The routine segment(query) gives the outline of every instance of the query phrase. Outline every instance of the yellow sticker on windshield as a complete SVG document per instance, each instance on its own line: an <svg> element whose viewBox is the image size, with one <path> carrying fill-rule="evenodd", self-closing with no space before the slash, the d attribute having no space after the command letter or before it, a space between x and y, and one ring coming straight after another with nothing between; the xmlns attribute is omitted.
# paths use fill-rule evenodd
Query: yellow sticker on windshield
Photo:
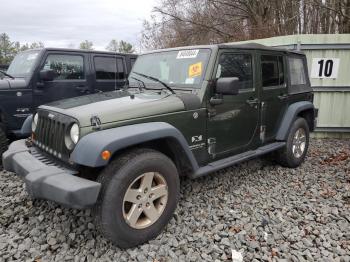
<svg viewBox="0 0 350 262"><path fill-rule="evenodd" d="M202 62L198 62L200 63L193 64L189 66L189 71L188 73L190 78L200 76L202 72Z"/></svg>

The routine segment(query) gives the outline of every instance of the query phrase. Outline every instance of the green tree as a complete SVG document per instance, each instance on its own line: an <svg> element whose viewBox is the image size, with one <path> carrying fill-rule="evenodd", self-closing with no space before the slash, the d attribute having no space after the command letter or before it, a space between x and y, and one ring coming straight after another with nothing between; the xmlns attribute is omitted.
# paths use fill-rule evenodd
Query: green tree
<svg viewBox="0 0 350 262"><path fill-rule="evenodd" d="M34 42L30 44L26 43L22 45L19 41L13 42L11 41L9 36L5 33L1 33L3 34L0 34L0 64L9 64L17 53L20 52L30 49L37 48L43 48L44 44L41 42Z"/></svg>
<svg viewBox="0 0 350 262"><path fill-rule="evenodd" d="M30 49L33 49L44 48L44 44L41 42L34 42L30 45Z"/></svg>
<svg viewBox="0 0 350 262"><path fill-rule="evenodd" d="M80 49L89 50L93 50L93 42L91 41L86 40L82 42L81 42L79 46Z"/></svg>
<svg viewBox="0 0 350 262"><path fill-rule="evenodd" d="M119 42L119 46L118 51L121 53L134 53L135 51L132 44L122 40Z"/></svg>
<svg viewBox="0 0 350 262"><path fill-rule="evenodd" d="M117 40L113 39L109 42L109 43L106 48L106 50L113 52L118 52L119 50L119 44Z"/></svg>
<svg viewBox="0 0 350 262"><path fill-rule="evenodd" d="M1 33L3 34L0 34L0 64L9 64L12 60L16 52L15 44L14 43L10 41L10 37L5 33Z"/></svg>

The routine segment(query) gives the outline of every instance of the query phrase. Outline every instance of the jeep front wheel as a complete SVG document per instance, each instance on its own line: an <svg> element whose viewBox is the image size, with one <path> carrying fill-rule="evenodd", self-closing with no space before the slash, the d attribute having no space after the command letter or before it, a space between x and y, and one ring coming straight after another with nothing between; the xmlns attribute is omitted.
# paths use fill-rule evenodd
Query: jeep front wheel
<svg viewBox="0 0 350 262"><path fill-rule="evenodd" d="M0 169L2 169L2 154L7 150L8 146L8 140L6 136L6 134L3 128L0 125Z"/></svg>
<svg viewBox="0 0 350 262"><path fill-rule="evenodd" d="M122 155L114 160L103 170L98 179L101 182L102 186L98 201L94 209L97 226L101 233L108 238L115 244L121 247L126 248L140 244L157 236L165 226L171 218L176 207L179 197L179 178L177 170L173 162L166 156L157 151L146 149L136 149Z"/></svg>
<svg viewBox="0 0 350 262"><path fill-rule="evenodd" d="M288 135L285 147L278 152L278 161L282 166L294 168L299 166L304 160L308 149L309 143L309 128L307 123L304 118L297 118L292 125Z"/></svg>

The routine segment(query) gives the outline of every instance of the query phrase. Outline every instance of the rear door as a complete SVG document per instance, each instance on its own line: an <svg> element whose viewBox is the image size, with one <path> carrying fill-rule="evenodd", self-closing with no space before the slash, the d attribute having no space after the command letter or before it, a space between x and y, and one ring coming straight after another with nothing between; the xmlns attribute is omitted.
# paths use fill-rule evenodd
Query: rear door
<svg viewBox="0 0 350 262"><path fill-rule="evenodd" d="M260 65L261 87L262 92L261 101L262 114L260 136L262 142L267 142L272 141L275 137L279 126L287 105L287 87L285 75L286 75L286 59L283 53L269 52L260 52Z"/></svg>
<svg viewBox="0 0 350 262"><path fill-rule="evenodd" d="M33 89L34 99L34 106L36 107L43 104L62 99L80 96L91 92L91 87L88 83L87 79L88 61L88 55L84 53L50 51L45 54L41 64L38 70L55 70L56 76L53 81L41 81L38 77Z"/></svg>
<svg viewBox="0 0 350 262"><path fill-rule="evenodd" d="M124 86L127 77L126 70L125 57L121 56L112 56L101 54L94 54L92 58L92 63L93 73L95 77L94 91L100 91L104 92L116 90L120 89Z"/></svg>

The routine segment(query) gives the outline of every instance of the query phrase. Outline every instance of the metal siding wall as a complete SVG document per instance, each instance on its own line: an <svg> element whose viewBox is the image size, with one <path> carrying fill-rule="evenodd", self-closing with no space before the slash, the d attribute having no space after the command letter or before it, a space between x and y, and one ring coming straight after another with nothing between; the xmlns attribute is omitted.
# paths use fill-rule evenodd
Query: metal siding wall
<svg viewBox="0 0 350 262"><path fill-rule="evenodd" d="M340 58L340 63L337 79L313 79L310 77L311 83L314 89L314 105L319 109L319 113L317 127L320 128L320 135L325 134L324 130L331 132L344 132L339 134L346 135L350 134L350 34L326 34L322 35L293 35L254 40L239 42L242 43L257 43L272 46L290 49L296 49L298 45L306 55L308 63L309 73L311 73L312 62L313 58Z"/></svg>
<svg viewBox="0 0 350 262"><path fill-rule="evenodd" d="M350 132L350 57L350 50L303 50L307 57L309 72L311 75L312 62L313 58L340 58L340 63L337 79L320 79L310 78L313 87L321 87L316 89L315 94L314 103L317 108L319 108L319 115L317 121L317 128L349 128ZM322 91L322 87L329 87L328 90L334 88L335 92L329 91ZM340 87L345 87L347 91L339 92L335 90Z"/></svg>
<svg viewBox="0 0 350 262"><path fill-rule="evenodd" d="M350 92L315 92L314 103L315 107L319 108L319 115L317 121L317 127L331 127L350 128Z"/></svg>
<svg viewBox="0 0 350 262"><path fill-rule="evenodd" d="M308 63L309 73L311 73L312 62L313 58L339 58L340 60L338 75L337 79L314 79L310 77L311 82L312 86L318 87L319 86L333 86L335 87L346 86L350 87L350 55L350 50L301 50L306 54Z"/></svg>

